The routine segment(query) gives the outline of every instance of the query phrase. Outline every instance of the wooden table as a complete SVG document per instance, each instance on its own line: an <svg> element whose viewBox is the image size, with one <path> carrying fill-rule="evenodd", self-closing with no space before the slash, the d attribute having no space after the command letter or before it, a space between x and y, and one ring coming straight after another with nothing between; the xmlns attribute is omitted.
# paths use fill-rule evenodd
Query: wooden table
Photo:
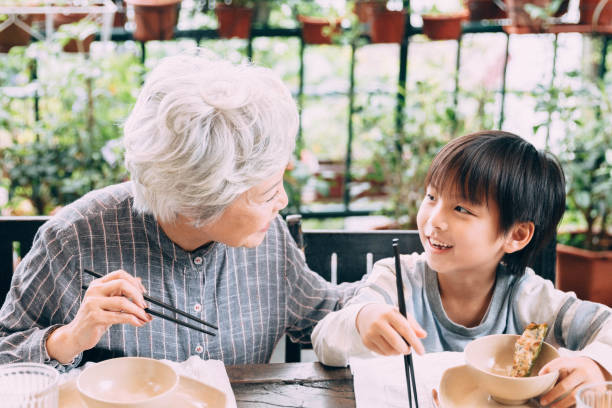
<svg viewBox="0 0 612 408"><path fill-rule="evenodd" d="M334 368L311 362L309 363L288 363L227 366L226 368L236 399L238 408L280 407L355 408L355 399L352 375L349 368Z"/></svg>

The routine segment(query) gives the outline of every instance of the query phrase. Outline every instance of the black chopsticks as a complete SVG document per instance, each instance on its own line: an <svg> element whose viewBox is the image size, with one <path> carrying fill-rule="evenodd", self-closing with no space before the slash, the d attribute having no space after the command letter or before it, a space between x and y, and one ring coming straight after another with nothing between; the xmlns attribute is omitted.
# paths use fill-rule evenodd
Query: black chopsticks
<svg viewBox="0 0 612 408"><path fill-rule="evenodd" d="M398 296L399 312L405 317L407 316L401 267L399 248L399 238L393 238L392 243L395 257L396 283ZM415 408L419 407L418 402L416 385L414 373L414 369L412 355L412 351L410 354L404 355L404 363L408 396L409 404L410 408L413 408L413 393L414 395Z"/></svg>
<svg viewBox="0 0 612 408"><path fill-rule="evenodd" d="M143 293L143 298L147 301L180 315L216 330L218 330L217 326L196 317L161 301L144 294ZM150 314L167 320L191 329L196 330L213 336L217 335L215 333L167 315L150 309L145 307L144 311ZM96 278L100 278L104 275L85 268L82 271ZM87 286L83 286L83 289L87 289Z"/></svg>

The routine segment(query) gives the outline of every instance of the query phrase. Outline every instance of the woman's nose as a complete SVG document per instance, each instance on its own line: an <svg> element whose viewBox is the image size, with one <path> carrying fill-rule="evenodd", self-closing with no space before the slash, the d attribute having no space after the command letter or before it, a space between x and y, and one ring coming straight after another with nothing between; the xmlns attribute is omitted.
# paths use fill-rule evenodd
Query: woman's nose
<svg viewBox="0 0 612 408"><path fill-rule="evenodd" d="M283 186L282 184L280 193L276 203L277 203L276 206L275 211L279 211L286 207L288 204L288 198L284 185Z"/></svg>

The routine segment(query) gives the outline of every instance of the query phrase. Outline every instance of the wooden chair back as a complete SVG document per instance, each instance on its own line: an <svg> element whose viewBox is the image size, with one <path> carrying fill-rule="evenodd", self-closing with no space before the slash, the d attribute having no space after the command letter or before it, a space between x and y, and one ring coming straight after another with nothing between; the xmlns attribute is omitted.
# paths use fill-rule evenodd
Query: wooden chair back
<svg viewBox="0 0 612 408"><path fill-rule="evenodd" d="M45 216L2 216L0 219L0 305L2 305L10 288L12 276L17 259L23 257L30 249L35 236L40 226L50 218Z"/></svg>

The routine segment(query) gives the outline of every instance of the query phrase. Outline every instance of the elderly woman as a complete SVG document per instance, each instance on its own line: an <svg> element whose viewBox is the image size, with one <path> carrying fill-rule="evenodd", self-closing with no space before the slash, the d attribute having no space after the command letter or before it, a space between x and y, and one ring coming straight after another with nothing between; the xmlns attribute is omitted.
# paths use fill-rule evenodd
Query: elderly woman
<svg viewBox="0 0 612 408"><path fill-rule="evenodd" d="M291 95L276 75L267 69L192 56L165 58L148 77L125 127L126 164L132 181L92 192L66 207L41 228L30 251L16 270L10 292L0 312L0 363L24 361L44 362L65 371L83 362L121 356L140 356L181 361L192 355L223 360L226 364L267 363L277 342L286 332L295 340L308 339L312 328L327 313L339 308L352 293L352 286L335 287L308 269L278 212L288 204L282 177L294 148L298 117ZM218 336L211 336L146 314L144 293L218 325ZM97 280L82 272L87 268L105 275Z"/></svg>

